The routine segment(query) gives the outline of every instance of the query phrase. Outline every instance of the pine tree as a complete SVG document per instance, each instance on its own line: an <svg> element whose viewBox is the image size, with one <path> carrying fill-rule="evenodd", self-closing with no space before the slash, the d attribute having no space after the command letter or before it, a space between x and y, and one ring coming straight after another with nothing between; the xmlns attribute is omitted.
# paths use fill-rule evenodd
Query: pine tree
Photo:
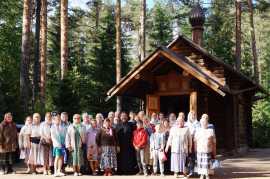
<svg viewBox="0 0 270 179"><path fill-rule="evenodd" d="M149 21L150 27L148 27L149 31L148 30L149 36L150 51L155 49L159 46L166 45L164 46L168 45L168 43L172 41L173 36L172 31L172 21L173 23L172 17L165 4L162 4L162 1L157 1L150 13Z"/></svg>
<svg viewBox="0 0 270 179"><path fill-rule="evenodd" d="M20 71L20 91L22 107L23 113L26 114L27 113L29 109L30 89L29 68L30 70L30 45L31 25L31 11L32 7L31 4L31 0L24 0L23 11L23 15L22 44L22 49L21 47L22 55Z"/></svg>

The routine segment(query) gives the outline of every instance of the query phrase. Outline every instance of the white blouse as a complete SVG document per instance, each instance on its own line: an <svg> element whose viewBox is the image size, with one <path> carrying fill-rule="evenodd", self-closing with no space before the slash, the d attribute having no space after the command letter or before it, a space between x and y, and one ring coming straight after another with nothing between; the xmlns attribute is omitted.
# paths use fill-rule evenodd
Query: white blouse
<svg viewBox="0 0 270 179"><path fill-rule="evenodd" d="M190 133L189 128L180 128L176 126L171 128L167 144L171 146L171 152L174 153L186 153L186 155L189 151L189 148L191 148L192 142L192 138Z"/></svg>
<svg viewBox="0 0 270 179"><path fill-rule="evenodd" d="M31 129L31 125L24 125L21 129L19 135L19 147L22 148L30 148L30 141Z"/></svg>
<svg viewBox="0 0 270 179"><path fill-rule="evenodd" d="M50 138L51 129L50 131L51 125L52 124L50 124L45 121L40 124L41 136L43 138L50 139L51 137Z"/></svg>
<svg viewBox="0 0 270 179"><path fill-rule="evenodd" d="M216 139L215 134L213 129L209 129L209 128L206 129L202 128L198 128L196 131L195 135L195 139L197 147L197 152L204 153L208 153L212 152L213 146L212 147L213 143L211 142L212 138L214 143L216 142Z"/></svg>
<svg viewBox="0 0 270 179"><path fill-rule="evenodd" d="M33 124L31 128L31 137L41 137L41 131L40 124L36 125L37 124Z"/></svg>

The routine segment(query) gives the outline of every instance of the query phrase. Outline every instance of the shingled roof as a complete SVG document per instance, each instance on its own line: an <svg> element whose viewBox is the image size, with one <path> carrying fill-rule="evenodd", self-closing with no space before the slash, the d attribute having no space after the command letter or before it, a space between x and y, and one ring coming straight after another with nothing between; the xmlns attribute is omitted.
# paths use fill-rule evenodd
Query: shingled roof
<svg viewBox="0 0 270 179"><path fill-rule="evenodd" d="M135 81L137 76L148 66L156 61L161 56L177 65L179 67L186 71L194 77L219 94L224 96L228 93L238 93L253 90L262 92L267 93L260 85L218 58L214 56L209 53L203 48L184 36L180 35L166 47L159 47L152 53L143 61L133 69L125 76L121 79L119 83L112 87L107 93L108 99L115 95L122 95L127 88ZM225 73L228 73L243 83L245 83L247 87L243 89L237 91L230 88L228 84L226 84L226 77Z"/></svg>

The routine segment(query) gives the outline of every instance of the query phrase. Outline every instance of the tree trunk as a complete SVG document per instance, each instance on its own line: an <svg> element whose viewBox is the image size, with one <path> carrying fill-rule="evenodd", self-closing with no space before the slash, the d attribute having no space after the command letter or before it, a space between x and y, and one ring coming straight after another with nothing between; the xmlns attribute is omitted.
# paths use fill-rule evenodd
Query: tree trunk
<svg viewBox="0 0 270 179"><path fill-rule="evenodd" d="M101 3L100 0L96 0L94 1L95 13L95 30L98 31L99 21L100 11L100 7Z"/></svg>
<svg viewBox="0 0 270 179"><path fill-rule="evenodd" d="M61 79L63 80L67 73L68 67L67 69L68 51L68 0L61 0L60 9L61 20L60 24L61 32Z"/></svg>
<svg viewBox="0 0 270 179"><path fill-rule="evenodd" d="M31 19L31 0L24 0L23 5L23 12L22 39L22 43L21 50L22 54L20 68L20 94L21 100L22 110L24 114L28 113L29 98L30 94L29 95L30 89L29 87L30 83L29 76L30 56L30 39Z"/></svg>
<svg viewBox="0 0 270 179"><path fill-rule="evenodd" d="M260 77L258 58L257 53L256 42L255 31L254 22L253 9L253 5L252 0L248 0L248 4L250 15L250 29L251 37L252 53L253 57L254 71L254 76L257 83L261 82L260 81Z"/></svg>
<svg viewBox="0 0 270 179"><path fill-rule="evenodd" d="M39 50L40 32L40 13L41 5L40 0L36 0L35 3L36 8L35 11L36 18L35 27L35 58L34 65L33 90L33 104L36 104L39 94L40 70L39 53L40 48Z"/></svg>
<svg viewBox="0 0 270 179"><path fill-rule="evenodd" d="M119 83L121 79L121 0L116 0L116 9L115 14L116 22L115 27L116 25L116 83ZM117 104L116 108L117 111L121 111L121 97L119 96L117 96Z"/></svg>
<svg viewBox="0 0 270 179"><path fill-rule="evenodd" d="M241 7L241 0L237 0L235 1L236 15L235 13L236 17L235 34L236 46L235 55L236 61L235 65L236 63L236 69L239 70L240 70L241 66L241 10L242 12Z"/></svg>
<svg viewBox="0 0 270 179"><path fill-rule="evenodd" d="M40 95L41 109L44 110L43 112L45 112L45 102L46 86L46 73L47 55L47 0L41 0L41 20L40 39Z"/></svg>
<svg viewBox="0 0 270 179"><path fill-rule="evenodd" d="M140 49L139 47L140 51L140 62L142 62L144 60L145 56L145 27L146 11L146 0L141 0L141 4L140 19L140 28L139 39Z"/></svg>

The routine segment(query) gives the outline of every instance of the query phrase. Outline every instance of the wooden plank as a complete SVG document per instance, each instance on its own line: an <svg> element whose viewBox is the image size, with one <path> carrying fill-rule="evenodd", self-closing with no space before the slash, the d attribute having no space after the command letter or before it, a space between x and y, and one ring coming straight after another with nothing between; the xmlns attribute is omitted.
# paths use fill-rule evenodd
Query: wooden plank
<svg viewBox="0 0 270 179"><path fill-rule="evenodd" d="M153 94L160 96L171 96L184 95L188 95L192 92L188 90L187 91L183 91L173 92L156 92Z"/></svg>

